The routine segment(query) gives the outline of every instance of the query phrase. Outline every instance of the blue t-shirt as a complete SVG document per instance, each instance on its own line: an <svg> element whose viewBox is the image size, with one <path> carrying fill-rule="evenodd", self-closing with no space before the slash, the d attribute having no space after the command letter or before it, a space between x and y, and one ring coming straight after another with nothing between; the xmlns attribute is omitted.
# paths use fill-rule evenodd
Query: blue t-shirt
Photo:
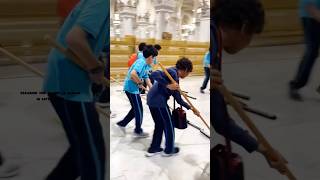
<svg viewBox="0 0 320 180"><path fill-rule="evenodd" d="M309 4L315 5L319 10L320 8L320 0L300 0L299 5L299 13L300 17L311 17L311 16L308 12L306 8Z"/></svg>
<svg viewBox="0 0 320 180"><path fill-rule="evenodd" d="M124 91L128 91L130 93L135 94L139 94L139 88L136 82L134 82L131 78L131 73L134 69L136 71L139 78L141 79L145 79L149 78L149 76L148 74L151 67L151 66L146 63L146 59L143 57L144 58L137 59L133 65L129 68L127 75L124 82Z"/></svg>
<svg viewBox="0 0 320 180"><path fill-rule="evenodd" d="M210 56L210 52L208 51L205 55L203 59L203 63L204 67L209 67L209 66L211 62Z"/></svg>
<svg viewBox="0 0 320 180"><path fill-rule="evenodd" d="M77 26L84 30L87 34L87 40L94 54L97 58L106 46L109 46L109 0L82 0L69 15L64 24L58 33L56 40L59 43L64 47L68 47L65 40L68 33L73 27ZM73 63L66 57L56 49L52 49L48 57L48 68L43 87L44 92L58 92L58 96L62 97L67 100L89 102L93 101L93 98L91 90L91 81L87 72L83 70Z"/></svg>
<svg viewBox="0 0 320 180"><path fill-rule="evenodd" d="M153 59L153 63L155 66L158 62L157 63L157 58L155 56Z"/></svg>
<svg viewBox="0 0 320 180"><path fill-rule="evenodd" d="M137 59L139 59L144 58L143 54L140 50L137 54Z"/></svg>

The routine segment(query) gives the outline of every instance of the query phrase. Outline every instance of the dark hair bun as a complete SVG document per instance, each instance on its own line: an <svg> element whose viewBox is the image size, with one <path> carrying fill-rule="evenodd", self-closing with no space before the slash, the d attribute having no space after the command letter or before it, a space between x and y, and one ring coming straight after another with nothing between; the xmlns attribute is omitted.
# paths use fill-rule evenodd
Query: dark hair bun
<svg viewBox="0 0 320 180"><path fill-rule="evenodd" d="M151 57L149 56L156 57L158 55L158 51L151 45L147 45L143 51L143 56L146 58Z"/></svg>

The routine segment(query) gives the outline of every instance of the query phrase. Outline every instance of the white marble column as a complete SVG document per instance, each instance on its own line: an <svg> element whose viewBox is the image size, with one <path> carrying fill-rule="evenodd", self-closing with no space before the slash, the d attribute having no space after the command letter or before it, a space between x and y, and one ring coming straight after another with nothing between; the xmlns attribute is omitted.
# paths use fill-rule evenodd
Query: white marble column
<svg viewBox="0 0 320 180"><path fill-rule="evenodd" d="M198 41L200 40L201 32L200 24L201 18L201 13L197 13L196 15L195 22L195 33L194 37L195 35L195 40Z"/></svg>
<svg viewBox="0 0 320 180"><path fill-rule="evenodd" d="M148 29L149 13L147 13L143 16L138 16L137 27L137 37L141 39L143 39L147 38L147 34L146 33Z"/></svg>
<svg viewBox="0 0 320 180"><path fill-rule="evenodd" d="M176 15L173 14L175 13L171 14L171 18L170 16L169 18L166 29L165 30L165 31L170 33L172 34L172 38L173 40L177 40L178 38L177 27L178 29L178 19Z"/></svg>
<svg viewBox="0 0 320 180"><path fill-rule="evenodd" d="M120 21L121 27L121 37L123 37L127 35L134 35L134 24L136 16L136 8L135 4L134 4L130 1L126 2L128 3L123 3L121 4L119 13L121 22Z"/></svg>
<svg viewBox="0 0 320 180"><path fill-rule="evenodd" d="M175 8L175 1L173 0L156 0L154 3L154 5L156 13L156 34L155 38L158 39L162 39L162 33L165 32L171 28L168 25L168 19L170 18L170 14L174 12Z"/></svg>
<svg viewBox="0 0 320 180"><path fill-rule="evenodd" d="M202 42L209 42L210 40L210 5L206 3L201 6L201 10L200 27L200 35L199 40Z"/></svg>
<svg viewBox="0 0 320 180"><path fill-rule="evenodd" d="M113 19L110 19L110 23L111 21L110 26L110 37L115 37L115 29L113 23Z"/></svg>
<svg viewBox="0 0 320 180"><path fill-rule="evenodd" d="M156 24L152 23L151 22L148 26L148 32L149 32L147 37L150 38L155 38L156 34L155 35L156 31Z"/></svg>
<svg viewBox="0 0 320 180"><path fill-rule="evenodd" d="M196 41L194 31L189 31L188 33L189 37L188 35L188 41Z"/></svg>

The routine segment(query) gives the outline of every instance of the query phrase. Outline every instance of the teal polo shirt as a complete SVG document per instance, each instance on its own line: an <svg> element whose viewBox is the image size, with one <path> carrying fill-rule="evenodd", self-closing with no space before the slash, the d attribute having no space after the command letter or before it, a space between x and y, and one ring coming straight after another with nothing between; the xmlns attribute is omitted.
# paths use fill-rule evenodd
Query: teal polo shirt
<svg viewBox="0 0 320 180"><path fill-rule="evenodd" d="M64 24L59 31L55 41L59 42L63 47L67 48L66 39L67 34L72 28L77 26L84 30L87 34L87 39L90 47L97 58L105 47L109 46L110 41L109 36L109 0L82 0L69 15ZM62 97L67 100L76 101L89 102L93 101L93 96L91 90L91 85L92 83L87 72L83 70L73 63L66 57L56 49L52 49L48 56L48 70L44 81L43 88L44 92L56 92L58 96Z"/></svg>

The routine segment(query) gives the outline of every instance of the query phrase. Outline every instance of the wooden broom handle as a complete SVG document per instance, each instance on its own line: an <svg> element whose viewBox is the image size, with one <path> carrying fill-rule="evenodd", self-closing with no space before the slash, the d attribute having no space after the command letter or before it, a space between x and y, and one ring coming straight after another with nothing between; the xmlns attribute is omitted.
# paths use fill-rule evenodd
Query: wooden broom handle
<svg viewBox="0 0 320 180"><path fill-rule="evenodd" d="M64 48L64 47L56 42L51 36L47 35L46 35L44 39L52 46L58 50L74 63L76 64L84 70L87 71L85 64L74 52L69 49ZM102 82L103 85L107 87L110 87L110 82L107 78L103 77Z"/></svg>
<svg viewBox="0 0 320 180"><path fill-rule="evenodd" d="M24 67L28 70L34 73L42 78L44 78L44 74L40 71L32 66L25 62L21 59L8 51L1 47L0 48L0 52L1 52L6 55L6 56L10 58L9 59L13 60L18 63ZM106 116L107 117L109 117L109 115L101 108L97 106L96 107L97 111L102 114Z"/></svg>
<svg viewBox="0 0 320 180"><path fill-rule="evenodd" d="M285 162L281 161L283 160L279 158L278 157L274 150L270 144L258 129L251 120L246 114L241 106L238 101L236 101L232 95L227 89L225 86L221 85L217 85L213 84L213 87L223 94L223 95L233 108L238 114L245 123L256 137L257 137L257 139L267 150L271 155L273 157L275 157L279 159L281 164L285 169L285 175L291 180L296 180L295 176L293 174L288 168Z"/></svg>
<svg viewBox="0 0 320 180"><path fill-rule="evenodd" d="M158 64L159 64L161 68L170 80L172 83L176 83L176 82L165 68L159 61ZM183 96L187 101L188 103L192 108L197 110L190 101L184 92L180 89L177 90L183 95ZM210 131L210 127L209 126L202 116L199 113L199 116L202 121L206 126Z"/></svg>
<svg viewBox="0 0 320 180"><path fill-rule="evenodd" d="M37 75L41 77L44 77L44 74L37 69L25 62L18 57L11 53L5 49L1 47L0 48L0 52L1 52L7 56L8 58L9 56L9 59L13 60L24 67L31 71Z"/></svg>

